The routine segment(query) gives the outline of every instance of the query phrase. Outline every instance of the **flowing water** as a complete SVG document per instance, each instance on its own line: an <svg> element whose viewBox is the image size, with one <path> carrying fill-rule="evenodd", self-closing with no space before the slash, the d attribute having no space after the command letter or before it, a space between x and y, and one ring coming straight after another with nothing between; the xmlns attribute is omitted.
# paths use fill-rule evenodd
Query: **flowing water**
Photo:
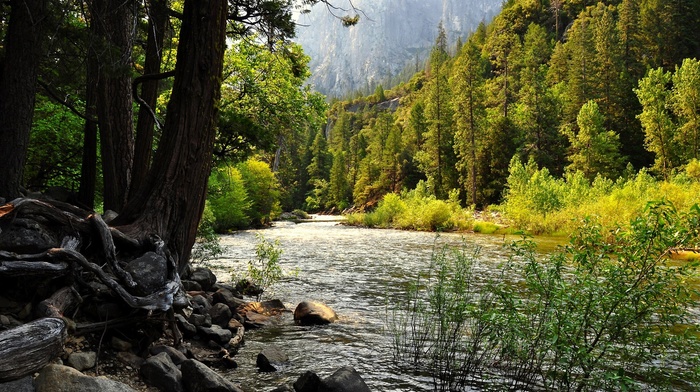
<svg viewBox="0 0 700 392"><path fill-rule="evenodd" d="M467 234L441 234L360 228L344 226L332 221L318 219L307 223L279 222L269 229L245 231L221 237L227 252L216 262L218 280L231 281L231 271L243 274L249 261L255 258L256 234L261 234L268 240L277 240L283 252L279 263L287 273L297 273L273 286L270 297L281 299L291 311L300 302L306 300L320 301L334 309L340 318L335 324L319 327L294 326L291 313L286 315L273 326L258 330L246 331L245 344L236 357L239 367L226 374L228 378L240 384L248 391L268 391L282 384L292 384L305 370L313 371L323 378L342 366L349 365L355 368L373 391L432 391L432 378L404 372L392 362L391 340L385 330L387 309L391 309L396 296L403 292L406 282L414 280L418 272L428 268L434 245L450 244L458 246L465 242L482 248L477 268L485 274L495 273L499 263L507 258L507 252L503 249L504 237ZM255 363L257 355L267 344L281 347L290 357L289 365L275 373L258 373Z"/></svg>

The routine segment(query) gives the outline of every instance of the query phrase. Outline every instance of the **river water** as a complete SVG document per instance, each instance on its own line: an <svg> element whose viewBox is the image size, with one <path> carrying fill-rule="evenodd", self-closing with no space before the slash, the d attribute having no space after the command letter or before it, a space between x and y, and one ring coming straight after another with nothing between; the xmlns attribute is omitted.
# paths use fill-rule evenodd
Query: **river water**
<svg viewBox="0 0 700 392"><path fill-rule="evenodd" d="M414 280L418 272L427 269L435 245L450 244L458 246L464 242L482 248L477 268L491 275L508 256L503 247L505 237L470 234L441 234L359 228L340 225L336 222L319 218L306 223L279 222L269 229L244 231L222 237L225 254L214 263L219 281L231 281L231 272L243 274L247 267L247 261L255 258L256 235L261 234L268 240L277 240L282 251L280 265L290 276L273 286L266 297L280 299L292 311L300 301L311 300L323 302L335 310L339 317L339 322L323 327L303 327L294 325L291 312L270 327L246 332L245 344L236 357L239 367L225 375L242 386L247 391L269 391L282 384L291 385L305 370L313 371L323 378L342 366L349 365L355 368L373 391L432 391L432 378L404 372L392 362L391 340L385 330L387 309L391 309L395 298L403 292L406 282ZM289 365L274 373L258 373L255 363L257 355L266 345L277 345L290 356Z"/></svg>

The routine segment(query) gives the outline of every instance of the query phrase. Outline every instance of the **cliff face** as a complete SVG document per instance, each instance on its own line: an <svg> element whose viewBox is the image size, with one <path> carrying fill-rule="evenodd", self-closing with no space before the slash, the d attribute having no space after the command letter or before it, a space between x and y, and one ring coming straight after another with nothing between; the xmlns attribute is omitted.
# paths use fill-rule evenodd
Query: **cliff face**
<svg viewBox="0 0 700 392"><path fill-rule="evenodd" d="M440 20L447 32L450 45L454 45L458 37L465 37L483 21L488 22L500 9L503 0L353 0L353 4L362 11L359 23L351 27L343 27L341 23L332 13L340 17L349 13L319 5L312 8L310 13L298 16L297 37L295 41L302 45L306 54L312 58L310 65L312 76L310 82L316 90L330 96L340 96L359 89L374 85L398 73L406 67L417 64L421 66L434 43ZM346 0L336 0L335 4L344 8L350 8Z"/></svg>

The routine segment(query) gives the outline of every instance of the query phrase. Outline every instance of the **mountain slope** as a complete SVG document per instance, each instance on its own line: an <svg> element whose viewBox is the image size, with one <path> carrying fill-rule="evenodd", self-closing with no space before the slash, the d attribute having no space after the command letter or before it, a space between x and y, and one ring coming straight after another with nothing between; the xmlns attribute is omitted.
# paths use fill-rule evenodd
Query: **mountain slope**
<svg viewBox="0 0 700 392"><path fill-rule="evenodd" d="M310 66L313 75L310 81L316 90L330 96L341 96L358 89L366 89L398 73L407 66L414 65L421 66L436 37L438 23L442 21L452 45L458 37L465 37L483 21L488 22L501 8L502 0L354 0L353 4L364 13L356 26L344 27L335 15L340 16L348 14L341 10L331 10L323 6L313 7L310 13L298 16L297 40L311 58ZM338 2L339 7L349 8L349 3Z"/></svg>

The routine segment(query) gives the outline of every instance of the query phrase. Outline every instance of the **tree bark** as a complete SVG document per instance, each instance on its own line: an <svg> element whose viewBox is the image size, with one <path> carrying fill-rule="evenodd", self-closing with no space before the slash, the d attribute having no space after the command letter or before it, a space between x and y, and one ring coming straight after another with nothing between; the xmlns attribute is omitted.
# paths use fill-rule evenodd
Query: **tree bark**
<svg viewBox="0 0 700 392"><path fill-rule="evenodd" d="M146 80L142 85L141 97L143 101L140 106L136 130L136 137L132 179L130 187L130 196L134 196L136 192L142 185L146 178L150 164L153 144L153 135L155 120L149 111L155 111L158 96L159 80ZM168 19L167 3L163 0L150 0L147 46L145 58L144 71L146 75L160 73L162 60L164 37Z"/></svg>
<svg viewBox="0 0 700 392"><path fill-rule="evenodd" d="M111 223L134 236L144 236L151 232L159 234L177 259L180 272L186 267L204 206L207 182L211 167L218 103L222 78L227 9L227 2L223 0L193 0L185 2L172 94L169 102L162 136L147 180L119 216Z"/></svg>
<svg viewBox="0 0 700 392"><path fill-rule="evenodd" d="M20 196L20 189L23 176L35 103L37 77L43 44L43 29L46 10L46 0L11 0L10 4L11 10L4 51L5 51L0 78L0 167L3 173L0 177L0 196L12 199Z"/></svg>
<svg viewBox="0 0 700 392"><path fill-rule="evenodd" d="M135 13L136 6L133 0L92 0L90 4L91 28L95 41L92 47L99 62L97 86L97 111L101 145L104 188L104 208L120 212L126 202L131 178L134 149L131 83L131 55L133 46Z"/></svg>
<svg viewBox="0 0 700 392"><path fill-rule="evenodd" d="M95 51L88 50L87 57L86 78L85 115L86 119L84 127L83 146L83 152L81 168L80 186L78 196L79 201L86 207L90 209L94 209L94 202L96 186L97 166L97 143L98 125L96 121L97 117L97 96L96 86L98 79L98 64Z"/></svg>

